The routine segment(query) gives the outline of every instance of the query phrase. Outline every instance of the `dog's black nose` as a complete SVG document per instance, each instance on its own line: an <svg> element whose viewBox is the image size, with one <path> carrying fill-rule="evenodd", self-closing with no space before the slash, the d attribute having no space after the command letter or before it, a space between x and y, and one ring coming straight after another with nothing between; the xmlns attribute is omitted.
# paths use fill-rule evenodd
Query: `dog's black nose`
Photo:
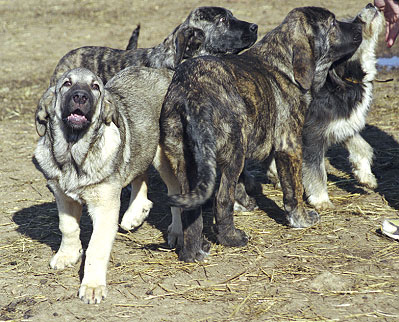
<svg viewBox="0 0 399 322"><path fill-rule="evenodd" d="M258 25L256 24L251 24L249 28L251 32L256 33L258 29Z"/></svg>
<svg viewBox="0 0 399 322"><path fill-rule="evenodd" d="M367 9L374 8L374 5L372 3L368 3L366 7Z"/></svg>
<svg viewBox="0 0 399 322"><path fill-rule="evenodd" d="M88 98L85 93L80 92L76 92L73 96L73 101L78 104L85 104L85 102L86 102Z"/></svg>

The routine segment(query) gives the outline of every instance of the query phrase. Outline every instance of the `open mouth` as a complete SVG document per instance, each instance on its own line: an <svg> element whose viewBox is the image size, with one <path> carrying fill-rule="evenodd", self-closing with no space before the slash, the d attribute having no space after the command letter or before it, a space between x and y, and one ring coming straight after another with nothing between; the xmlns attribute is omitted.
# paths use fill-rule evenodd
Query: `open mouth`
<svg viewBox="0 0 399 322"><path fill-rule="evenodd" d="M74 128L81 128L86 126L89 122L89 121L86 116L85 116L81 110L78 109L74 111L71 114L66 117L66 121L68 125Z"/></svg>

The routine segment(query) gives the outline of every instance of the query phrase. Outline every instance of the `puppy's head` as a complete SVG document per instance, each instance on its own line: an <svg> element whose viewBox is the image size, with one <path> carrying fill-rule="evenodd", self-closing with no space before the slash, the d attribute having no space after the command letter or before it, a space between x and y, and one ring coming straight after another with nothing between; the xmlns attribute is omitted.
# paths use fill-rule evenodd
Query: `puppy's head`
<svg viewBox="0 0 399 322"><path fill-rule="evenodd" d="M234 17L230 11L224 8L218 7L199 7L192 11L183 24L201 30L204 36L204 40L196 55L204 55L209 54L213 55L230 53L235 54L253 45L257 39L258 26L255 24L240 20Z"/></svg>
<svg viewBox="0 0 399 322"><path fill-rule="evenodd" d="M289 33L290 43L292 43L293 66L295 79L305 91L312 87L317 88L323 84L326 78L328 70L332 63L347 55L353 54L360 44L362 39L361 27L358 23L337 21L333 13L323 8L315 7L303 7L294 9L290 12L282 23L283 33Z"/></svg>
<svg viewBox="0 0 399 322"><path fill-rule="evenodd" d="M360 11L354 19L351 19L351 22L357 23L361 24L362 28L362 32L363 42L372 41L377 43L379 33L382 31L384 23L384 18L382 13L373 5L369 3L362 9Z"/></svg>
<svg viewBox="0 0 399 322"><path fill-rule="evenodd" d="M60 108L55 112L58 114L68 130L74 132L78 132L86 130L93 121L95 116L98 112L104 91L104 87L100 79L90 71L85 69L73 69L66 73L57 81L56 90L57 100L61 101L56 105Z"/></svg>
<svg viewBox="0 0 399 322"><path fill-rule="evenodd" d="M57 81L55 86L48 89L39 102L38 108L36 114L36 126L38 134L42 136L45 134L49 121L55 121L64 125L66 132L74 135L79 134L87 130L91 125L98 126L102 123L109 124L114 118L115 113L111 95L105 91L104 86L100 78L90 71L84 68L77 68L68 71L61 76Z"/></svg>

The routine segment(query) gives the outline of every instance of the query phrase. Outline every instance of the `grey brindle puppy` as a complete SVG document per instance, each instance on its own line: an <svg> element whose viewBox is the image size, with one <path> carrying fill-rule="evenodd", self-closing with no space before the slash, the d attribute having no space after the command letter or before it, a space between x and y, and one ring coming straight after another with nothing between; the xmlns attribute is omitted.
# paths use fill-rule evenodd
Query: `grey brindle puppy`
<svg viewBox="0 0 399 322"><path fill-rule="evenodd" d="M157 68L165 68L174 69L183 59L201 55L211 54L236 53L242 50L242 42L252 43L253 35L257 33L257 25L236 19L228 9L217 7L200 7L193 10L184 22L177 27L163 42L153 48L142 48L127 50L123 50L104 47L88 46L75 49L66 54L59 62L56 67L50 81L51 86L55 85L57 79L65 72L73 68L82 67L89 69L101 78L104 83L121 70L129 66L143 66Z"/></svg>
<svg viewBox="0 0 399 322"><path fill-rule="evenodd" d="M187 209L179 217L173 218L175 226L182 227L182 238L178 236L183 246L179 254L180 260L189 261L202 260L211 247L202 234L203 225L201 211L201 206L212 194L215 186L216 168L220 167L221 175L220 185L216 195L215 206L217 241L225 246L243 246L249 241L244 232L235 228L233 220L233 209L236 185L243 170L246 158L263 161L274 154L283 191L284 206L288 222L293 227L307 227L319 221L319 215L314 211L306 211L303 204L301 135L306 112L313 93L317 92L324 83L331 63L354 52L361 42L361 27L357 24L337 21L332 13L325 9L314 7L296 8L289 13L282 23L246 52L240 55L227 55L220 57L206 56L188 60L177 67L166 96L161 114L161 149L178 183L173 189L183 193L170 197L170 205Z"/></svg>

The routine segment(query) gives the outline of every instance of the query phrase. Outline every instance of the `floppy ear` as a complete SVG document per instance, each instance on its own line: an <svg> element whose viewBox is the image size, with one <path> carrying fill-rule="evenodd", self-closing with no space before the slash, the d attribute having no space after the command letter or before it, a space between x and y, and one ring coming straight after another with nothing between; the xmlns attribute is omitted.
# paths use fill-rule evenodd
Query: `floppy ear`
<svg viewBox="0 0 399 322"><path fill-rule="evenodd" d="M106 89L103 101L103 120L106 125L110 125L112 121L118 128L119 126L119 114L115 107L115 104L112 96Z"/></svg>
<svg viewBox="0 0 399 322"><path fill-rule="evenodd" d="M295 81L305 90L309 90L311 87L313 82L315 70L314 52L312 48L307 35L302 32L299 37L295 37L294 41L293 52L293 68Z"/></svg>
<svg viewBox="0 0 399 322"><path fill-rule="evenodd" d="M190 58L194 57L202 46L205 41L205 33L200 29L196 28L192 28L193 32L191 36L188 40L185 53L183 58Z"/></svg>
<svg viewBox="0 0 399 322"><path fill-rule="evenodd" d="M55 86L51 86L53 87L49 87L39 100L35 115L35 120L36 130L39 136L44 136L46 132L47 125L49 116L49 109L52 104L54 104L53 99L55 95Z"/></svg>
<svg viewBox="0 0 399 322"><path fill-rule="evenodd" d="M174 64L175 68L184 58L192 57L204 41L205 37L203 32L199 29L186 26L180 26L178 31L176 35L175 42L176 54Z"/></svg>

